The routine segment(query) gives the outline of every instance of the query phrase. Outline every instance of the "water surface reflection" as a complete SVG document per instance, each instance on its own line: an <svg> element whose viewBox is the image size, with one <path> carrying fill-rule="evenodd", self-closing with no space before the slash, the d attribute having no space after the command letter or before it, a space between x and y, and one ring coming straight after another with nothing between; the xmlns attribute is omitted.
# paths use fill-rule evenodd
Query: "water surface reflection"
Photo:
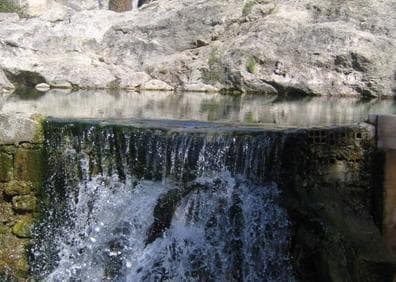
<svg viewBox="0 0 396 282"><path fill-rule="evenodd" d="M105 91L81 91L69 93L59 90L52 90L40 96L19 95L15 94L0 98L0 112L5 113L23 112L28 113L39 113L46 116L61 118L88 118L111 119L138 118L147 119L168 119L244 123L266 123L284 126L308 126L349 124L366 120L369 113L385 113L392 114L396 113L396 103L392 100L378 100L364 101L354 98L314 97L294 98L281 98L274 96L242 95L236 96L208 93L138 92L129 92L109 93Z"/></svg>

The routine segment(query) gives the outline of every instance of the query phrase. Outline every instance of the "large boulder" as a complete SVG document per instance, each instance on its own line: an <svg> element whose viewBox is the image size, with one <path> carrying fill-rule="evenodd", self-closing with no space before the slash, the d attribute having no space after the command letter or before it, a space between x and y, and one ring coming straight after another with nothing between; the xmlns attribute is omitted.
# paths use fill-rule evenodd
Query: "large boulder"
<svg viewBox="0 0 396 282"><path fill-rule="evenodd" d="M393 14L396 4L393 0L335 1L250 0L242 2L238 0L197 0L158 0L143 6L138 10L117 14L113 11L84 9L96 9L107 4L88 5L88 1L77 1L82 7L54 13L55 8L38 18L23 20L17 23L0 24L0 65L11 79L22 71L35 72L44 78L49 85L54 81L67 81L75 87L92 88L135 88L145 81L134 81L134 74L146 73L148 79L160 80L176 89L188 88L192 85L209 85L213 89L251 92L308 95L393 96L396 92L396 20ZM76 1L66 1L70 7Z"/></svg>

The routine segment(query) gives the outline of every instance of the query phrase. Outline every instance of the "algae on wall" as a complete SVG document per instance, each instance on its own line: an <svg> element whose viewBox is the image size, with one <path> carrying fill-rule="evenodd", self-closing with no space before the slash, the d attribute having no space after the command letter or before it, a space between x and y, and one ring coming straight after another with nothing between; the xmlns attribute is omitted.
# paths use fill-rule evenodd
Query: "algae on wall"
<svg viewBox="0 0 396 282"><path fill-rule="evenodd" d="M309 130L305 139L298 136L288 139L281 157L285 165L282 170L283 188L285 192L286 203L294 228L294 237L291 243L295 269L298 274L299 281L365 281L369 282L382 281L392 281L396 269L395 259L391 257L384 246L381 226L383 201L382 197L383 187L377 184L382 182L380 171L382 167L378 162L378 152L371 128L366 127L360 128L343 128L328 130Z"/></svg>
<svg viewBox="0 0 396 282"><path fill-rule="evenodd" d="M41 129L40 125L42 121L36 120L34 128L34 132L28 132L27 127L22 127L25 131L21 134L18 130L14 131L15 135L15 142L11 143L9 139L3 145L4 140L0 140L0 280L10 281L14 280L23 281L28 280L29 275L28 252L34 220L38 216L39 194L43 183L44 167L44 153L42 145ZM22 141L23 137L25 137L26 142ZM15 122L13 126L18 127Z"/></svg>

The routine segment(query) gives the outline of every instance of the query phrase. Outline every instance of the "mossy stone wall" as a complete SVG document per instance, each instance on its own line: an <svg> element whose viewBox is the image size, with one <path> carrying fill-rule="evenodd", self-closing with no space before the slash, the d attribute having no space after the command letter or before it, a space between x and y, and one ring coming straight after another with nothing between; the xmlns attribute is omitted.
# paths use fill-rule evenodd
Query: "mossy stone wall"
<svg viewBox="0 0 396 282"><path fill-rule="evenodd" d="M21 143L16 145L0 145L0 280L13 281L27 281L29 274L29 267L27 258L28 247L31 236L31 232L38 209L38 194L43 183L44 165L43 148L41 144Z"/></svg>
<svg viewBox="0 0 396 282"><path fill-rule="evenodd" d="M298 281L376 282L378 281L391 282L396 269L396 261L386 249L382 231L383 190L382 179L383 162L375 144L374 127L366 127L357 128L338 128L326 130L318 129L308 130L306 140L300 136L290 137L286 142L282 157L284 165L281 177L285 200L284 204L288 208L292 226L291 252Z"/></svg>

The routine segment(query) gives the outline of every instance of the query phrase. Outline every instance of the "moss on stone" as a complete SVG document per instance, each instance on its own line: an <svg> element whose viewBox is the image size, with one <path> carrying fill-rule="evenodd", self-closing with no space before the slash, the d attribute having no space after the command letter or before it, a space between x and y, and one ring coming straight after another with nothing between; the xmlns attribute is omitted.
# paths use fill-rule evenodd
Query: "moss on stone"
<svg viewBox="0 0 396 282"><path fill-rule="evenodd" d="M31 238L31 234L33 226L33 219L32 215L27 215L20 217L20 218L12 228L12 233L16 236L20 238Z"/></svg>
<svg viewBox="0 0 396 282"><path fill-rule="evenodd" d="M380 202L373 202L373 188L372 183L378 181L373 173L372 165L375 148L374 139L354 138L355 128L335 128L318 132L307 132L309 137L307 141L301 136L289 137L285 142L281 157L283 164L280 186L284 194L285 201L295 233L292 238L293 244L290 252L294 258L294 267L297 271L298 281L391 281L395 270L395 261L387 254L380 231L373 217ZM369 136L360 131L360 136Z"/></svg>
<svg viewBox="0 0 396 282"><path fill-rule="evenodd" d="M17 196L13 197L12 201L13 205L13 209L18 212L32 212L37 210L38 202L37 198L33 196L29 195L24 195L26 196Z"/></svg>
<svg viewBox="0 0 396 282"><path fill-rule="evenodd" d="M5 182L10 181L13 177L13 167L14 163L13 156L9 154L4 152L0 152L0 182Z"/></svg>
<svg viewBox="0 0 396 282"><path fill-rule="evenodd" d="M257 63L255 58L253 56L249 56L247 59L246 64L246 68L248 71L249 72L253 74L256 72L256 67Z"/></svg>
<svg viewBox="0 0 396 282"><path fill-rule="evenodd" d="M14 265L15 269L15 276L20 279L18 280L24 279L28 279L29 277L29 264L26 256L24 256L17 260L16 260Z"/></svg>
<svg viewBox="0 0 396 282"><path fill-rule="evenodd" d="M6 234L10 232L10 228L2 224L0 224L0 234Z"/></svg>
<svg viewBox="0 0 396 282"><path fill-rule="evenodd" d="M13 278L16 281L27 281L28 277L28 273L29 267L27 258L26 247L28 243L29 239L24 239L18 238L9 232L5 234L0 234L0 273L7 274L7 278ZM1 274L0 276L0 281L14 281L14 280L1 280Z"/></svg>
<svg viewBox="0 0 396 282"><path fill-rule="evenodd" d="M0 223L2 223L4 224L12 222L15 218L12 208L12 206L10 203L4 202L0 202Z"/></svg>
<svg viewBox="0 0 396 282"><path fill-rule="evenodd" d="M32 116L33 120L37 123L36 131L33 140L33 142L37 144L42 144L44 141L44 124L46 120L44 116L39 114L36 114Z"/></svg>
<svg viewBox="0 0 396 282"><path fill-rule="evenodd" d="M41 182L43 179L44 171L44 164L43 151L40 149L32 150L19 148L16 153L15 160L15 175L17 180L26 181L37 182Z"/></svg>
<svg viewBox="0 0 396 282"><path fill-rule="evenodd" d="M246 17L247 16L249 15L253 7L254 6L259 3L255 0L249 0L245 2L243 7L242 10L242 16Z"/></svg>
<svg viewBox="0 0 396 282"><path fill-rule="evenodd" d="M16 151L16 147L13 145L3 145L1 146L0 147L0 152L3 152L10 155L14 155Z"/></svg>
<svg viewBox="0 0 396 282"><path fill-rule="evenodd" d="M4 193L8 196L15 196L26 195L32 193L34 190L33 186L34 187L33 183L29 182L21 181L15 181L15 180L7 183L4 188Z"/></svg>

